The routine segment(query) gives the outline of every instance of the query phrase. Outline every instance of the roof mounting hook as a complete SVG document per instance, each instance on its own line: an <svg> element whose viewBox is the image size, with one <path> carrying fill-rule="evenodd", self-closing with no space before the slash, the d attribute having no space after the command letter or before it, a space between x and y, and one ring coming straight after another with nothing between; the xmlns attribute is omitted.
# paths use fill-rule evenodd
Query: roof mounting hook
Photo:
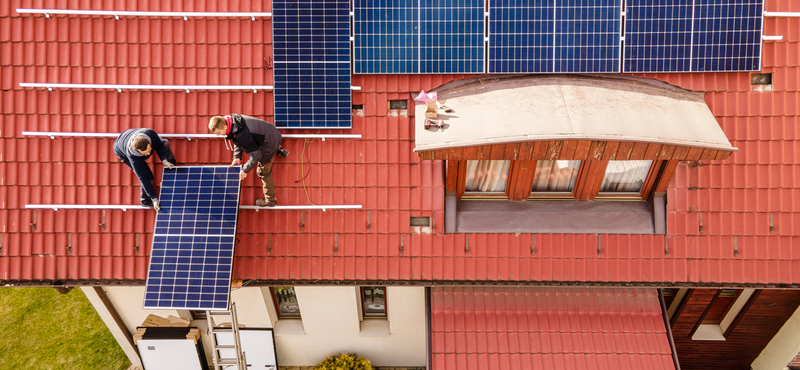
<svg viewBox="0 0 800 370"><path fill-rule="evenodd" d="M254 88L253 91L253 93L257 93L257 89Z"/></svg>
<svg viewBox="0 0 800 370"><path fill-rule="evenodd" d="M187 94L190 93L190 89L186 88L188 89L185 89L185 91Z"/></svg>
<svg viewBox="0 0 800 370"><path fill-rule="evenodd" d="M120 15L114 14L115 20L119 20L120 19L119 16Z"/></svg>
<svg viewBox="0 0 800 370"><path fill-rule="evenodd" d="M183 17L184 21L188 21L188 18L185 14Z"/></svg>
<svg viewBox="0 0 800 370"><path fill-rule="evenodd" d="M121 93L122 91L122 89L120 88L115 89L119 92L117 93Z"/></svg>
<svg viewBox="0 0 800 370"><path fill-rule="evenodd" d="M251 21L255 21L255 19L256 21L255 16L251 16Z"/></svg>
<svg viewBox="0 0 800 370"><path fill-rule="evenodd" d="M37 224L37 211L38 210L34 209L33 214L33 221L30 223L29 224L32 229L32 230L36 230Z"/></svg>
<svg viewBox="0 0 800 370"><path fill-rule="evenodd" d="M55 138L55 136L53 135L48 136L52 139L50 140L54 140Z"/></svg>
<svg viewBox="0 0 800 370"><path fill-rule="evenodd" d="M49 92L53 91L52 90L52 87L48 86L46 87Z"/></svg>
<svg viewBox="0 0 800 370"><path fill-rule="evenodd" d="M50 18L50 17L49 13L44 13L44 14L46 18Z"/></svg>

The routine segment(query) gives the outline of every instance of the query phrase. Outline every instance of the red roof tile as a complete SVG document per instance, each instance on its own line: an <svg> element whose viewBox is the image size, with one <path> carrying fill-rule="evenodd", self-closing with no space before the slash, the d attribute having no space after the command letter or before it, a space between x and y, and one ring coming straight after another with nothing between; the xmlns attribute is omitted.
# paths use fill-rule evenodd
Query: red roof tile
<svg viewBox="0 0 800 370"><path fill-rule="evenodd" d="M300 139L283 142L293 155L274 166L280 204L363 204L359 211L242 211L234 272L235 278L306 281L344 280L471 281L650 283L777 284L800 286L800 208L796 189L800 186L800 131L797 127L800 104L800 18L765 18L765 34L784 35L784 40L764 42L764 72L773 74L773 91L751 91L749 73L642 74L705 94L707 102L733 144L742 150L724 161L687 162L679 166L668 191L667 235L564 235L496 234L444 235L443 163L421 160L413 153L413 118L398 116L386 108L388 99L407 99L413 94L468 75L354 75L353 104L364 104L364 117L354 117L352 133L364 135L362 139L315 141L305 147ZM154 215L144 211L106 211L105 228L100 227L103 211L25 210L26 203L131 204L137 200L138 184L132 173L115 161L109 139L51 139L21 136L21 131L119 132L130 127L150 127L161 133L203 133L209 115L236 111L272 120L272 94L261 92L203 92L40 90L19 88L19 82L41 82L163 84L271 84L272 75L263 62L271 56L271 23L264 19L156 19L18 15L13 9L26 5L14 0L0 5L0 222L0 281L75 279L144 280ZM124 10L269 11L269 2L150 3L103 2L92 5ZM219 142L208 140L174 140L175 156L185 164L217 164L230 162L230 155ZM409 225L410 216L433 216L433 235L418 234ZM257 179L252 177L243 182L242 203L252 203L260 191ZM800 11L796 2L767 0L767 11ZM563 362L560 356L538 356L535 362ZM477 356L484 364L499 359Z"/></svg>
<svg viewBox="0 0 800 370"><path fill-rule="evenodd" d="M635 369L675 369L670 346L656 289L554 288L471 288L467 287L435 288L431 290L431 354L433 370L500 368L527 369L574 368Z"/></svg>

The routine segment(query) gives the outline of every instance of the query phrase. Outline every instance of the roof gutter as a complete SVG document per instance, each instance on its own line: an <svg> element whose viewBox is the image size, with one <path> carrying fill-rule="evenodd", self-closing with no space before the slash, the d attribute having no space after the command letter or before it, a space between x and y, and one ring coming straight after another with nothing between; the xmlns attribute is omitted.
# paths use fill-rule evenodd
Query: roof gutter
<svg viewBox="0 0 800 370"><path fill-rule="evenodd" d="M680 366L672 331L668 314L668 310L665 303L661 289L657 289L659 302L662 310L662 318L664 322L669 342L671 348L672 356L675 367L676 370L681 370Z"/></svg>

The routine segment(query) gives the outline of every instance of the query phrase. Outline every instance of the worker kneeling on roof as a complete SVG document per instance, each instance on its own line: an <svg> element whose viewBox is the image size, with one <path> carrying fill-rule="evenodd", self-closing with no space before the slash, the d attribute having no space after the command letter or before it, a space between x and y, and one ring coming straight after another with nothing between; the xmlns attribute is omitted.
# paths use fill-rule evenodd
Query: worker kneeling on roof
<svg viewBox="0 0 800 370"><path fill-rule="evenodd" d="M154 176L146 161L155 150L165 169L172 169L177 163L168 140L160 138L154 130L146 128L138 129L129 129L121 133L114 143L113 150L122 163L131 168L140 181L140 202L142 206L150 207L158 211L160 207L156 192L153 184Z"/></svg>
<svg viewBox="0 0 800 370"><path fill-rule="evenodd" d="M282 138L281 133L269 122L241 114L232 114L224 116L215 116L210 119L208 127L213 134L224 136L233 143L233 160L230 166L241 165L242 152L247 152L250 158L242 167L239 176L240 180L244 180L253 168L257 166L257 174L263 185L264 199L258 199L255 204L261 207L267 206L272 207L277 205L275 190L272 174L274 155L277 154L284 158L288 156L289 152L280 146Z"/></svg>

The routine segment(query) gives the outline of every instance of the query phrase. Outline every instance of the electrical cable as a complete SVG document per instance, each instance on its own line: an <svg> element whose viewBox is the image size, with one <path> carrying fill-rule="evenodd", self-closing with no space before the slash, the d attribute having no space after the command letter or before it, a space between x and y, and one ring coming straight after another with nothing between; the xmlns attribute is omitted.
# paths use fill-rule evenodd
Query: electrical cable
<svg viewBox="0 0 800 370"><path fill-rule="evenodd" d="M308 152L306 148L308 144L310 148L310 143L316 139L312 138L311 140L305 139L304 140L303 150L301 154L301 176L304 171L304 156L308 162L309 169L307 173L299 180L295 181L295 183L302 182L303 189L306 196L307 200L310 205L316 205L311 202L308 193L304 180L310 173L310 158ZM317 132L315 130L315 135Z"/></svg>

